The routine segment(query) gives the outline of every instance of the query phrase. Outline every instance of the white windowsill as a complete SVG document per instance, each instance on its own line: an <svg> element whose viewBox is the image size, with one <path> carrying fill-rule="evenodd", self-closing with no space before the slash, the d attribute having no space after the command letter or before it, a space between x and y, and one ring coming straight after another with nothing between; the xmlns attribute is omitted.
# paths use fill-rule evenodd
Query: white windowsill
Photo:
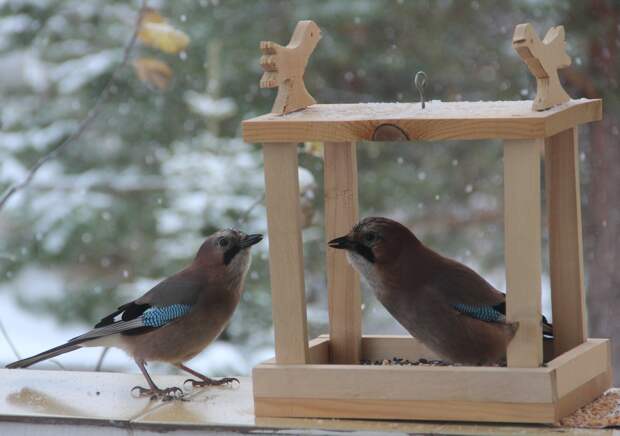
<svg viewBox="0 0 620 436"><path fill-rule="evenodd" d="M176 434L192 434L198 431L202 434L269 434L280 430L287 434L295 434L294 429L314 429L311 435L332 434L336 431L360 431L364 434L376 434L384 432L450 434L518 434L556 435L559 429L546 427L524 426L505 426L348 420L308 419L256 419L253 414L251 378L240 378L241 384L230 387L214 387L194 390L187 397L189 401L160 402L133 398L129 390L136 385L144 386L144 380L140 374L63 371L19 370L0 369L0 434L6 435L33 434L42 435L62 433L66 436L87 432L91 435L112 435L157 434L172 432ZM187 377L175 376L154 376L155 382L161 387L180 386ZM596 434L613 435L613 430L599 430Z"/></svg>

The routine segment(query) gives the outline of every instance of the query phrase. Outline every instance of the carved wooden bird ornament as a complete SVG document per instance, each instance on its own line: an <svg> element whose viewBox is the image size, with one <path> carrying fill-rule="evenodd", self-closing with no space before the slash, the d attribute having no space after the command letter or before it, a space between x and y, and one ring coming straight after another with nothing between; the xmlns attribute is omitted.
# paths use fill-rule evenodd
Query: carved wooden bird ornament
<svg viewBox="0 0 620 436"><path fill-rule="evenodd" d="M537 93L531 109L539 111L548 109L556 105L569 101L570 97L563 88L560 82L557 70L571 65L571 58L566 54L565 33L563 25L550 28L542 42L530 23L516 25L513 37L513 46L517 52L526 63L529 69L536 78L537 82Z"/></svg>
<svg viewBox="0 0 620 436"><path fill-rule="evenodd" d="M299 110L316 103L315 99L308 93L303 80L304 72L309 58L321 37L320 28L312 21L299 21L295 29L289 44L285 47L270 41L262 41L259 46L263 54L261 58L261 66L265 70L260 82L260 88L267 88L278 87L278 93L271 112L277 114L285 114Z"/></svg>

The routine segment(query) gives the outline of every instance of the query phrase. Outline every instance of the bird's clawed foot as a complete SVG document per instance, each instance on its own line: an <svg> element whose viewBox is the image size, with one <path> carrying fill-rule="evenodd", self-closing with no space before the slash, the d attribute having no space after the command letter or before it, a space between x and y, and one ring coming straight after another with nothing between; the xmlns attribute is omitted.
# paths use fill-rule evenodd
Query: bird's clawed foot
<svg viewBox="0 0 620 436"><path fill-rule="evenodd" d="M206 377L201 380L189 379L185 380L184 385L190 383L192 387L218 386L224 385L235 382L240 384L239 379L232 377L227 377L217 380L211 379Z"/></svg>
<svg viewBox="0 0 620 436"><path fill-rule="evenodd" d="M137 393L137 397L150 397L151 400L155 400L160 399L163 401L182 400L184 396L182 389L175 387L166 388L162 389L156 388L144 388L140 386L136 386L131 390L132 394Z"/></svg>

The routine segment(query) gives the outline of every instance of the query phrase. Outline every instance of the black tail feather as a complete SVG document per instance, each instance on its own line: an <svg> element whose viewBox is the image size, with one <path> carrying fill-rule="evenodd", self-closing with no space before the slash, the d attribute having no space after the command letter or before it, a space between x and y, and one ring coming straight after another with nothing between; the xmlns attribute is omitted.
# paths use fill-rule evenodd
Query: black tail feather
<svg viewBox="0 0 620 436"><path fill-rule="evenodd" d="M553 326L552 324L548 322L547 318L544 316L542 318L543 332L543 336L546 338L551 339L554 337L553 334Z"/></svg>
<svg viewBox="0 0 620 436"><path fill-rule="evenodd" d="M542 319L542 323L543 337L546 339L553 339L553 326L547 319L543 314ZM505 301L492 307L499 312L505 315L506 313L506 305Z"/></svg>

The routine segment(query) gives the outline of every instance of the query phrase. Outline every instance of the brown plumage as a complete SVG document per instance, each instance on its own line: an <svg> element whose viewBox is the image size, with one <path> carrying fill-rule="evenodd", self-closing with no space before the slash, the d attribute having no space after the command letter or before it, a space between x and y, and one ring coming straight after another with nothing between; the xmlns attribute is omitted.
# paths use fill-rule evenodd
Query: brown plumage
<svg viewBox="0 0 620 436"><path fill-rule="evenodd" d="M330 247L346 250L350 262L371 287L378 299L398 322L414 336L444 359L451 362L473 365L485 365L498 363L504 359L507 345L514 335L519 325L505 321L505 296L474 271L466 266L439 254L427 247L406 227L391 219L374 217L362 220L347 235L329 242Z"/></svg>
<svg viewBox="0 0 620 436"><path fill-rule="evenodd" d="M135 387L139 395L167 400L184 395L179 387L161 389L156 386L146 370L145 363L153 361L168 362L200 379L185 381L195 386L217 385L237 381L233 378L213 380L185 366L184 362L194 357L219 336L230 320L239 302L243 291L245 278L251 262L250 247L262 240L262 235L249 235L234 229L220 230L207 238L201 246L194 260L188 267L164 280L142 296L120 307L114 312L105 317L90 331L73 339L62 345L25 359L9 364L6 368L24 368L44 360L84 347L103 346L120 348L132 356L148 382L149 388Z"/></svg>

